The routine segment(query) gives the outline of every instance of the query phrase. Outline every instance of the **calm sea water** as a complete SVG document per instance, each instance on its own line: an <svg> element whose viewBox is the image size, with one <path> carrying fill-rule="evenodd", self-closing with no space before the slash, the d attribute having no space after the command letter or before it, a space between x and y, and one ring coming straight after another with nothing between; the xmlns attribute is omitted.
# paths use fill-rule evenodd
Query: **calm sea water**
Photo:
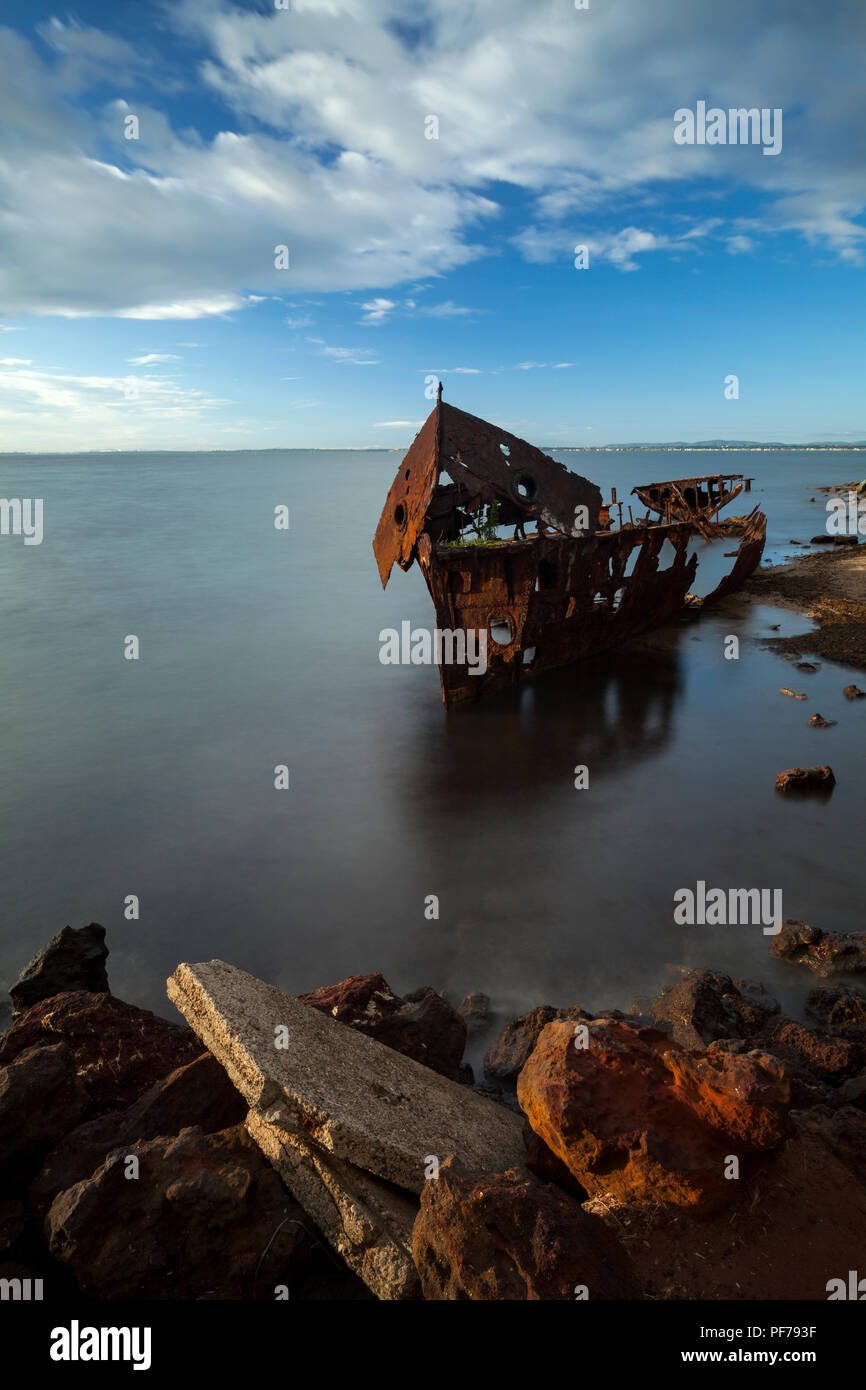
<svg viewBox="0 0 866 1390"><path fill-rule="evenodd" d="M541 677L532 687L445 717L435 668L381 666L378 633L403 621L432 626L432 607L417 567L381 590L370 541L399 457L396 453L285 453L2 458L0 495L44 497L45 539L40 547L0 537L2 910L0 984L6 988L35 950L64 923L101 922L108 928L110 980L116 994L171 1016L163 981L179 961L223 958L295 992L378 968L399 992L427 982L457 1001L470 989L489 992L501 1017L543 1001L603 1008L658 989L677 963L713 965L767 981L795 1009L812 981L770 960L760 927L678 927L672 922L673 891L693 885L782 888L785 913L830 928L861 931L862 787L866 710L840 693L859 674L828 664L806 676L759 645L771 624L802 631L804 618L750 604L680 625L601 661ZM720 456L722 467L756 476L752 499L768 511L771 558L823 528L824 508L815 486L861 476L864 456L793 452ZM717 454L568 453L562 461L608 488L712 468ZM782 802L773 789L780 768L829 761L839 781L829 802ZM718 578L726 542L711 548L703 589ZM283 502L292 509L289 533L274 531L273 508ZM741 659L723 660L723 637L740 634ZM805 725L814 710L840 722L824 732ZM777 691L786 684L809 691L809 703L786 700ZM140 637L140 661L123 660L125 635ZM274 766L290 766L290 791L274 790ZM141 920L124 920L124 897L140 896ZM590 790L573 789L576 764L590 766ZM439 898L439 920L424 917L427 896Z"/></svg>

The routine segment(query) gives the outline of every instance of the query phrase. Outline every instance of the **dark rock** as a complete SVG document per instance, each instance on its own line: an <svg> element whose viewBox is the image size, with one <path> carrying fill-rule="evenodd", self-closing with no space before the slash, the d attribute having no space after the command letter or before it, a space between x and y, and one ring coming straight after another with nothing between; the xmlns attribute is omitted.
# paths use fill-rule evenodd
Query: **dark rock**
<svg viewBox="0 0 866 1390"><path fill-rule="evenodd" d="M866 936L827 932L796 919L786 919L781 930L771 941L770 949L773 954L788 961L805 965L819 976L827 976L846 971L856 973L866 971Z"/></svg>
<svg viewBox="0 0 866 1390"><path fill-rule="evenodd" d="M850 684L843 688L843 693L847 699L852 700L866 697L866 692L861 690L854 684Z"/></svg>
<svg viewBox="0 0 866 1390"><path fill-rule="evenodd" d="M866 1072L861 1074L846 1081L839 1089L839 1097L847 1105L853 1106L866 1110Z"/></svg>
<svg viewBox="0 0 866 1390"><path fill-rule="evenodd" d="M394 994L380 973L354 977L298 997L302 1002L418 1061L452 1080L460 1080L460 1065L467 1038L466 1025L456 1010L436 991L424 986L403 998Z"/></svg>
<svg viewBox="0 0 866 1390"><path fill-rule="evenodd" d="M775 785L778 792L807 791L828 792L836 783L835 775L828 765L819 765L804 769L798 767L782 771L777 776Z"/></svg>
<svg viewBox="0 0 866 1390"><path fill-rule="evenodd" d="M292 1284L292 1267L306 1243L304 1213L240 1125L212 1135L190 1128L175 1137L162 1137L115 1150L104 1167L91 1178L75 1185L55 1198L45 1222L51 1253L74 1272L82 1294L98 1299L234 1299L273 1300L276 1284ZM139 1178L126 1178L128 1154L139 1159Z"/></svg>
<svg viewBox="0 0 866 1390"><path fill-rule="evenodd" d="M606 1226L560 1190L513 1170L495 1175L471 1174L460 1170L452 1158L442 1165L438 1179L426 1183L413 1233L413 1254L426 1300L538 1301L569 1300L582 1296L590 1300L633 1299L641 1295L627 1258Z"/></svg>
<svg viewBox="0 0 866 1390"><path fill-rule="evenodd" d="M65 1042L69 1047L75 1071L90 1099L90 1110L93 1115L132 1104L157 1080L200 1055L204 1048L193 1032L109 995L77 991L39 1001L18 1017L0 1041L0 1066L8 1064L29 1047Z"/></svg>
<svg viewBox="0 0 866 1390"><path fill-rule="evenodd" d="M16 1199L0 1201L0 1260L7 1260L13 1252L25 1229L25 1214L23 1205Z"/></svg>
<svg viewBox="0 0 866 1390"><path fill-rule="evenodd" d="M809 673L815 673L820 669L820 665L806 661L801 661L796 663L796 669Z"/></svg>
<svg viewBox="0 0 866 1390"><path fill-rule="evenodd" d="M209 1134L243 1122L247 1112L247 1104L232 1084L223 1068L210 1053L206 1053L156 1082L141 1098L126 1109L102 1115L75 1128L47 1156L30 1190L29 1197L32 1210L41 1219L58 1193L91 1176L112 1150L161 1136L170 1137L189 1127L196 1127Z"/></svg>
<svg viewBox="0 0 866 1390"><path fill-rule="evenodd" d="M811 716L807 722L809 726L814 727L823 728L834 727L838 721L827 721L818 713Z"/></svg>
<svg viewBox="0 0 866 1390"><path fill-rule="evenodd" d="M761 986L742 981L735 982L726 974L710 970L691 970L653 999L652 1014L656 1026L668 1025L673 1039L683 1048L702 1051L708 1043L720 1038L746 1038L758 1033L769 1017L779 1012L779 1004Z"/></svg>
<svg viewBox="0 0 866 1390"><path fill-rule="evenodd" d="M866 994L849 986L819 987L810 991L805 1004L806 1015L813 1020L822 1031L866 1044Z"/></svg>
<svg viewBox="0 0 866 1390"><path fill-rule="evenodd" d="M105 929L96 923L77 929L68 925L62 928L25 968L10 991L14 1018L37 1002L65 992L82 991L108 994L109 987L105 964L108 953L104 943Z"/></svg>
<svg viewBox="0 0 866 1390"><path fill-rule="evenodd" d="M466 1024L468 1033L472 1035L482 1031L489 1021L491 1004L489 997L485 994L477 992L466 996L458 1007L458 1012Z"/></svg>
<svg viewBox="0 0 866 1390"><path fill-rule="evenodd" d="M548 1005L542 1005L510 1021L488 1051L484 1060L484 1071L488 1077L513 1085L533 1050L543 1029L552 1021L566 1017L576 1019L589 1018L579 1008L563 1011Z"/></svg>
<svg viewBox="0 0 866 1390"><path fill-rule="evenodd" d="M76 1076L73 1058L67 1045L59 1040L52 1046L38 1046L25 1049L0 1068L0 1182L5 1192L11 1192L24 1175L31 1171L45 1152L80 1121L88 1106L88 1095Z"/></svg>
<svg viewBox="0 0 866 1390"><path fill-rule="evenodd" d="M866 1062L866 1054L862 1045L839 1038L819 1034L788 1018L780 1017L772 1020L761 1034L761 1045L776 1056L796 1067L801 1067L820 1081L832 1085L837 1085L857 1073Z"/></svg>

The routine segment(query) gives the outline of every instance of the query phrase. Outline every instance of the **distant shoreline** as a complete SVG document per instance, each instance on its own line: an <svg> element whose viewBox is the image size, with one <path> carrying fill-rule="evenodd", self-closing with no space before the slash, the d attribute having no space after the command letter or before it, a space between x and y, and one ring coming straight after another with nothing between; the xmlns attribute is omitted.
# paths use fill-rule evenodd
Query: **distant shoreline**
<svg viewBox="0 0 866 1390"><path fill-rule="evenodd" d="M341 453L405 453L408 446L386 446L342 447L336 446L285 447L224 449L84 449L73 451L39 450L0 450L0 460L7 458L57 458L90 456L107 457L134 455L191 456L209 454L227 454ZM564 452L674 452L733 453L762 452L866 453L866 443L849 444L727 444L673 444L563 445L549 444L537 446L547 453Z"/></svg>

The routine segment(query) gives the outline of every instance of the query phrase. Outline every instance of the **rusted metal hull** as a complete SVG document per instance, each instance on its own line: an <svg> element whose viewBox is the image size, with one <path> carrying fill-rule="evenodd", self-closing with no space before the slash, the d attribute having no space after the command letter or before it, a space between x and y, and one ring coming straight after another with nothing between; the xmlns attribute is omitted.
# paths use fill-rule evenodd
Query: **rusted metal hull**
<svg viewBox="0 0 866 1390"><path fill-rule="evenodd" d="M740 586L759 564L765 541L767 521L757 509L741 521L742 539L731 573L703 600L690 594L699 560L687 550L693 535L720 534L718 524L691 510L691 486L699 503L701 478L651 486L665 491L665 510L679 497L687 517L605 530L600 489L517 437L440 401L436 405L402 463L386 501L375 536L374 550L384 588L395 562L406 570L417 558L432 596L439 633L485 639L485 661L442 660L439 667L443 702L449 709L530 679L534 674L598 655L690 611L711 606ZM514 540L460 541L475 514L495 502L499 525L516 526ZM742 475L714 475L708 493L714 511L722 504L722 484ZM671 543L672 562L659 568L665 542ZM525 536L524 522L535 522L536 533ZM743 483L728 489L728 500L739 493Z"/></svg>
<svg viewBox="0 0 866 1390"><path fill-rule="evenodd" d="M581 539L543 535L528 540L464 549L420 543L418 558L435 606L437 628L487 632L487 672L473 675L467 665L440 665L442 700L447 709L526 680L541 671L561 667L604 652L648 630L682 615L686 610L686 596L694 580L698 556L686 554L692 530L687 524L598 533ZM660 571L659 555L666 540L673 544L673 563ZM498 644L489 634L502 623L511 628L511 641Z"/></svg>
<svg viewBox="0 0 866 1390"><path fill-rule="evenodd" d="M746 481L741 474L713 474L642 485L631 490L649 510L668 522L673 520L688 521L706 538L723 532L716 529L718 512L742 492Z"/></svg>

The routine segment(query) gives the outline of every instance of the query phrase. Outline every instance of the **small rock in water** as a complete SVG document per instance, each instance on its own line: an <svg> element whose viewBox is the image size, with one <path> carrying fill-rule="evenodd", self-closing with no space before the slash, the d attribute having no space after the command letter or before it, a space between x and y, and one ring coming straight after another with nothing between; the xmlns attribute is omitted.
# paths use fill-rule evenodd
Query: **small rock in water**
<svg viewBox="0 0 866 1390"><path fill-rule="evenodd" d="M799 700L805 700L809 697L804 693L799 693L785 687L780 689L780 694Z"/></svg>
<svg viewBox="0 0 866 1390"><path fill-rule="evenodd" d="M826 728L835 726L838 721L826 721L818 712L807 720L809 727Z"/></svg>
<svg viewBox="0 0 866 1390"><path fill-rule="evenodd" d="M769 625L769 630L774 631L780 631L780 624L775 624L773 625Z"/></svg>
<svg viewBox="0 0 866 1390"><path fill-rule="evenodd" d="M835 784L836 780L831 768L825 764L805 769L799 768L790 769L779 773L776 779L776 790L784 792L795 790L830 790Z"/></svg>
<svg viewBox="0 0 866 1390"><path fill-rule="evenodd" d="M806 672L811 673L817 672L821 667L817 664L805 661L801 661L796 664L796 669Z"/></svg>
<svg viewBox="0 0 866 1390"><path fill-rule="evenodd" d="M459 1006L457 1011L464 1021L469 1033L474 1033L482 1030L489 1020L491 1001L485 993L475 992L466 996Z"/></svg>
<svg viewBox="0 0 866 1390"><path fill-rule="evenodd" d="M843 694L850 700L862 698L866 697L866 692L862 691L855 684L851 684L843 688Z"/></svg>

